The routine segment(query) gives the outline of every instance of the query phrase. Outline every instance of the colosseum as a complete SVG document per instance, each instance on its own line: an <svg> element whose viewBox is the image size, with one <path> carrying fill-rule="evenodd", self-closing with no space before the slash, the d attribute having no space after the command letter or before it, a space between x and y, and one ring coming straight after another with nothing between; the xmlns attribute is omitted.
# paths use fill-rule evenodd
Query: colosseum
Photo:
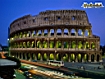
<svg viewBox="0 0 105 79"><path fill-rule="evenodd" d="M9 44L10 46L9 51L10 49L10 55L20 59L29 60L29 61L36 60L40 61L55 60L69 62L102 62L102 57L100 49L100 37L93 34L92 31L92 26L88 19L88 17L85 11L83 10L48 10L41 12L34 16L30 15L26 15L15 20L10 24Z"/></svg>

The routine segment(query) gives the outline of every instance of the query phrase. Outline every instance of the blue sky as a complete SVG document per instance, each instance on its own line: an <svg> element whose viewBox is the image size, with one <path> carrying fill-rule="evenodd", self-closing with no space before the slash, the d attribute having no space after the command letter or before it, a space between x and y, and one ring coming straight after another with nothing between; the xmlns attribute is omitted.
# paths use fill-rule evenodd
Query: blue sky
<svg viewBox="0 0 105 79"><path fill-rule="evenodd" d="M105 7L103 7L104 8L87 8L85 9L81 7L83 3L83 2L87 2L87 3L91 2L95 3L96 2L102 2L104 6L105 6L105 0L0 0L0 44L5 45L7 45L8 33L8 28L11 22L12 22L16 19L25 15L29 14L33 15L37 15L39 12L47 10L51 10L68 9L76 9L85 10L87 13L89 20L89 21L92 25L92 30L93 34L100 36L100 44L103 45L105 44Z"/></svg>

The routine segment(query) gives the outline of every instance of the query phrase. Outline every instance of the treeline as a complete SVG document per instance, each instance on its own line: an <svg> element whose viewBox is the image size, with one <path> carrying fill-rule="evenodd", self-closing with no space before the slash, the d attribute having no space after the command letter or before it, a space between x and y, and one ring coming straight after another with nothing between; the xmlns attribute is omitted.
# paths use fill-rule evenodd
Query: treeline
<svg viewBox="0 0 105 79"><path fill-rule="evenodd" d="M100 45L100 49L102 50L102 56L105 55L105 44L104 46Z"/></svg>

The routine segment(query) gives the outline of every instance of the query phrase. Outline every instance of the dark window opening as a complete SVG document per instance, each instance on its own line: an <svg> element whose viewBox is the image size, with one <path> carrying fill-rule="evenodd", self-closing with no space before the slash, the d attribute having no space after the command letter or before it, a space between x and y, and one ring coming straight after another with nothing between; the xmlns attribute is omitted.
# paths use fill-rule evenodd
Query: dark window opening
<svg viewBox="0 0 105 79"><path fill-rule="evenodd" d="M24 24L26 24L26 21L24 21Z"/></svg>
<svg viewBox="0 0 105 79"><path fill-rule="evenodd" d="M33 22L35 22L35 19L33 19Z"/></svg>
<svg viewBox="0 0 105 79"><path fill-rule="evenodd" d="M75 20L75 16L74 17L73 15L72 20Z"/></svg>
<svg viewBox="0 0 105 79"><path fill-rule="evenodd" d="M48 21L48 17L45 17L44 20L47 21Z"/></svg>
<svg viewBox="0 0 105 79"><path fill-rule="evenodd" d="M58 17L58 21L59 20L62 18Z"/></svg>
<svg viewBox="0 0 105 79"><path fill-rule="evenodd" d="M18 25L19 27L19 24Z"/></svg>

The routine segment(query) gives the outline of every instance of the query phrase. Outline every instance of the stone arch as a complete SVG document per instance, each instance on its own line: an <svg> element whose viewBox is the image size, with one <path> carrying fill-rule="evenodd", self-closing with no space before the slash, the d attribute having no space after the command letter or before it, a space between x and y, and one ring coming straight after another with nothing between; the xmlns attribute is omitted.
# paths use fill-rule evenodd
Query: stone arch
<svg viewBox="0 0 105 79"><path fill-rule="evenodd" d="M96 55L98 56L95 58L97 58L97 62L99 62L100 58L100 55Z"/></svg>
<svg viewBox="0 0 105 79"><path fill-rule="evenodd" d="M84 36L89 36L89 30L87 28L84 33Z"/></svg>
<svg viewBox="0 0 105 79"><path fill-rule="evenodd" d="M94 62L94 59L95 57L93 53L91 56L91 62Z"/></svg>
<svg viewBox="0 0 105 79"><path fill-rule="evenodd" d="M56 59L57 61L61 61L61 56L58 52L56 55Z"/></svg>
<svg viewBox="0 0 105 79"><path fill-rule="evenodd" d="M78 62L82 62L82 57L80 53L77 55Z"/></svg>
<svg viewBox="0 0 105 79"><path fill-rule="evenodd" d="M83 49L83 46L82 41L79 41L78 43L78 47L79 49Z"/></svg>
<svg viewBox="0 0 105 79"><path fill-rule="evenodd" d="M74 61L75 61L75 54L70 54L70 58L71 62Z"/></svg>
<svg viewBox="0 0 105 79"><path fill-rule="evenodd" d="M90 45L89 47L89 42L85 42L84 45L85 43L84 47L85 49L89 49Z"/></svg>
<svg viewBox="0 0 105 79"><path fill-rule="evenodd" d="M46 59L48 58L46 53L44 53L43 58L44 61L48 60Z"/></svg>
<svg viewBox="0 0 105 79"><path fill-rule="evenodd" d="M25 53L23 53L23 59L25 59Z"/></svg>
<svg viewBox="0 0 105 79"><path fill-rule="evenodd" d="M69 32L67 28L65 28L64 31L64 35L68 35Z"/></svg>
<svg viewBox="0 0 105 79"><path fill-rule="evenodd" d="M91 45L91 49L95 49L95 47L96 47L94 42L92 42Z"/></svg>
<svg viewBox="0 0 105 79"><path fill-rule="evenodd" d="M47 36L48 34L48 30L46 28L44 31L44 36Z"/></svg>
<svg viewBox="0 0 105 79"><path fill-rule="evenodd" d="M43 48L47 48L48 46L47 41L43 41Z"/></svg>
<svg viewBox="0 0 105 79"><path fill-rule="evenodd" d="M61 41L57 41L56 44L56 48L61 48L62 46L62 45Z"/></svg>
<svg viewBox="0 0 105 79"><path fill-rule="evenodd" d="M36 31L34 29L32 32L32 37L36 35Z"/></svg>
<svg viewBox="0 0 105 79"><path fill-rule="evenodd" d="M87 62L89 57L88 54L84 54L84 62Z"/></svg>
<svg viewBox="0 0 105 79"><path fill-rule="evenodd" d="M54 41L50 41L50 46L49 44L50 48L54 48Z"/></svg>
<svg viewBox="0 0 105 79"><path fill-rule="evenodd" d="M69 48L69 44L66 40L64 43L64 48Z"/></svg>
<svg viewBox="0 0 105 79"><path fill-rule="evenodd" d="M54 36L54 29L50 29L50 35L53 36Z"/></svg>
<svg viewBox="0 0 105 79"><path fill-rule="evenodd" d="M83 32L82 29L78 29L78 36L83 36Z"/></svg>
<svg viewBox="0 0 105 79"><path fill-rule="evenodd" d="M30 53L31 59L34 60L34 54L32 53Z"/></svg>
<svg viewBox="0 0 105 79"><path fill-rule="evenodd" d="M22 56L21 58L21 53L19 53L19 57L21 60Z"/></svg>
<svg viewBox="0 0 105 79"><path fill-rule="evenodd" d="M57 29L57 35L61 35L62 31L61 29Z"/></svg>
<svg viewBox="0 0 105 79"><path fill-rule="evenodd" d="M71 29L71 36L76 36L76 30L75 29Z"/></svg>
<svg viewBox="0 0 105 79"><path fill-rule="evenodd" d="M37 48L41 48L42 46L41 45L41 41L37 41Z"/></svg>
<svg viewBox="0 0 105 79"><path fill-rule="evenodd" d="M63 61L66 61L67 63L68 59L68 54L66 53L64 54L63 55Z"/></svg>
<svg viewBox="0 0 105 79"><path fill-rule="evenodd" d="M42 56L41 53L38 53L38 57L37 60L41 60Z"/></svg>
<svg viewBox="0 0 105 79"><path fill-rule="evenodd" d="M42 35L42 31L40 30L38 30L37 36L41 36Z"/></svg>
<svg viewBox="0 0 105 79"><path fill-rule="evenodd" d="M54 60L54 55L55 54L51 53L49 58L50 60Z"/></svg>
<svg viewBox="0 0 105 79"><path fill-rule="evenodd" d="M27 60L30 60L30 53L27 53L26 56L27 56Z"/></svg>
<svg viewBox="0 0 105 79"><path fill-rule="evenodd" d="M76 41L72 41L71 44L71 48L76 48Z"/></svg>

